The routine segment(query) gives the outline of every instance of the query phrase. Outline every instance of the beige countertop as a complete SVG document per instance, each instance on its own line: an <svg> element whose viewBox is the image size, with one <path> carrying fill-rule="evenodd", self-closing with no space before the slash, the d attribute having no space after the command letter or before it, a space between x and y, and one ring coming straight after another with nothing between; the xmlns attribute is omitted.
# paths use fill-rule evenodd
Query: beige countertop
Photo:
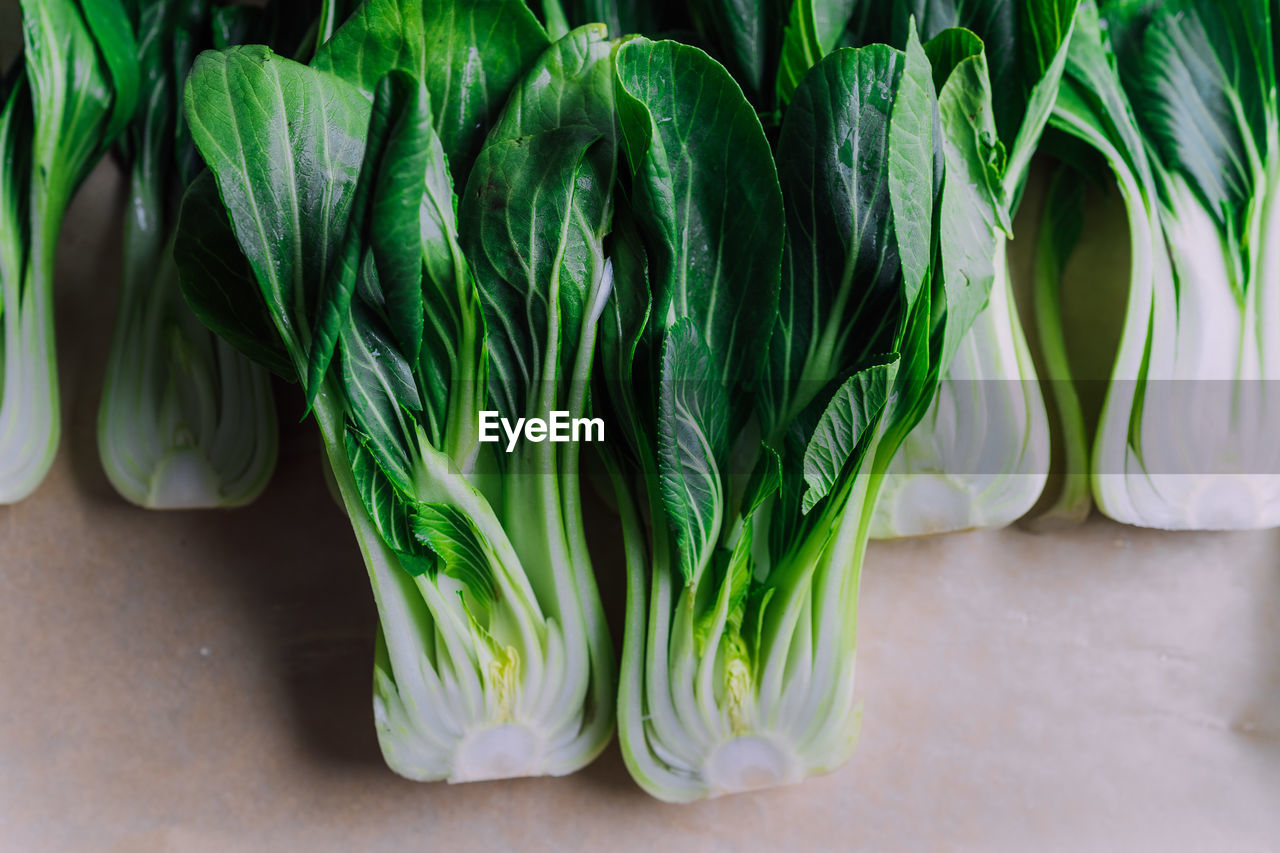
<svg viewBox="0 0 1280 853"><path fill-rule="evenodd" d="M277 478L256 506L231 512L155 513L133 509L114 495L98 465L94 422L118 280L120 182L111 166L102 167L74 205L61 242L58 319L65 429L58 462L37 494L0 514L0 851L627 849L704 850L839 848L872 851L1273 851L1280 848L1280 533L1172 534L1124 528L1096 517L1078 531L1036 535L1015 529L871 546L867 559L861 609L858 700L864 707L862 742L854 761L838 772L797 786L684 806L662 805L631 784L615 746L574 777L457 785L408 783L384 768L373 732L370 693L374 613L360 559L344 517L324 489L317 441L295 394L282 396L282 456ZM598 570L613 614L620 610L621 573L609 522L600 522Z"/></svg>

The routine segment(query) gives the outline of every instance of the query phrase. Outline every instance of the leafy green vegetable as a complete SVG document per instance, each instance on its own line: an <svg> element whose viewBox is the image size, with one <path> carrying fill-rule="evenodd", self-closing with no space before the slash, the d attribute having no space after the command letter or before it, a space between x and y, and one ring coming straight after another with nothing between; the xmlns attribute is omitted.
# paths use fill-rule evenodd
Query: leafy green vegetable
<svg viewBox="0 0 1280 853"><path fill-rule="evenodd" d="M888 461L933 397L949 311L942 287L938 209L943 186L942 127L927 57L916 39L904 53L882 45L830 53L799 82L781 128L775 167L757 117L725 70L695 48L637 39L618 49L618 93L632 186L614 252L618 294L604 322L601 359L610 404L628 425L627 447L609 460L624 529L628 571L628 607L618 712L623 755L641 786L662 799L683 801L788 781L832 769L850 756L859 719L852 702L858 588L870 514ZM777 242L785 216L786 247Z"/></svg>
<svg viewBox="0 0 1280 853"><path fill-rule="evenodd" d="M268 375L202 327L183 301L171 252L181 190L193 171L194 151L181 119L180 85L208 28L203 8L153 0L140 5L138 15L139 55L144 97L126 137L131 169L125 229L125 257L122 293L99 412L98 443L103 467L115 489L131 502L149 508L233 507L250 501L263 490L274 468L278 441L274 407Z"/></svg>
<svg viewBox="0 0 1280 853"><path fill-rule="evenodd" d="M971 3L910 2L878 5L862 24L862 37L881 36L900 44L913 17L919 24L935 67L954 65L958 72L937 81L943 118L956 127L972 116L976 136L947 136L948 173L955 176L944 195L943 242L969 256L965 275L950 271L946 289L952 310L942 360L950 365L931 408L894 462L871 529L878 538L1007 525L1030 510L1043 488L1049 467L1049 429L1047 415L1013 296L1006 246L1031 161L1057 94L1070 43L1076 0L1019 4L998 0ZM955 299L964 298L972 310L956 312Z"/></svg>
<svg viewBox="0 0 1280 853"><path fill-rule="evenodd" d="M138 93L136 47L128 18L119 0L25 0L22 4L25 50L22 66L6 85L0 113L0 231L0 312L3 323L1 362L4 374L0 404L0 504L18 501L37 488L53 460L60 434L59 404L52 305L56 248L63 218L72 195L133 115Z"/></svg>
<svg viewBox="0 0 1280 853"><path fill-rule="evenodd" d="M262 300L245 298L245 289L257 287L253 272L228 222L213 175L205 170L192 181L183 198L173 251L177 263L182 291L188 305L203 324L250 359L282 377L291 379L296 377L290 355L281 344L266 305Z"/></svg>
<svg viewBox="0 0 1280 853"><path fill-rule="evenodd" d="M1280 373L1280 352L1275 346L1280 221L1273 209L1280 182L1280 125L1275 96L1274 3L1246 0L1224 4L1181 0L1164 4L1122 3L1107 7L1104 20L1090 1L1082 4L1062 92L1055 107L1053 123L1102 155L1115 177L1128 212L1132 261L1126 320L1092 451L1091 469L1094 497L1103 513L1127 523L1174 529L1233 529L1276 526L1275 446L1270 429L1278 412L1267 381Z"/></svg>
<svg viewBox="0 0 1280 853"><path fill-rule="evenodd" d="M182 229L215 234L228 221L253 277L228 276L221 292L209 287L211 254L197 241L180 257L190 296L216 329L247 339L264 306L296 377L306 380L337 487L364 554L380 616L374 711L384 755L394 770L412 778L461 780L572 772L598 754L612 731L613 660L583 535L575 445L526 441L507 454L479 441L479 414L490 405L509 416L547 417L553 409L584 415L598 317L612 285L602 246L611 221L616 147L611 44L600 27L576 30L549 48L504 92L499 64L491 77L465 75L443 81L452 90L437 101L430 82L463 55L453 35L511 4L449 4L461 21L454 30L430 25L439 4L427 8L423 30L409 0L395 12L373 0L333 37L310 69L254 46L201 55L188 82L186 107L195 140L214 177L226 212L189 193ZM461 119L494 124L473 163L467 157L474 131L459 132ZM455 197L450 172L470 175L460 203ZM412 33L427 33L419 50Z"/></svg>

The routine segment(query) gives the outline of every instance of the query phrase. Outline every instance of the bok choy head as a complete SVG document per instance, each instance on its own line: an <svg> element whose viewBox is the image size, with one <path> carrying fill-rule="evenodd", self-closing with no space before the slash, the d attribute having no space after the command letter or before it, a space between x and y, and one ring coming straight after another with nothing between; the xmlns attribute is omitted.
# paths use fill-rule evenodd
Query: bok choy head
<svg viewBox="0 0 1280 853"><path fill-rule="evenodd" d="M859 723L852 699L859 579L871 510L888 461L933 397L949 308L941 289L942 126L929 59L914 38L905 53L882 45L828 54L801 79L782 125L775 163L754 113L725 70L695 48L636 39L618 51L618 99L630 176L629 203L615 242L616 298L605 322L601 369L617 419L632 424L627 451L612 463L626 539L629 597L619 699L620 735L627 766L645 789L663 799L683 801L796 780L833 769L851 755Z"/></svg>
<svg viewBox="0 0 1280 853"><path fill-rule="evenodd" d="M213 257L193 242L182 261L187 292L210 323L245 347L266 315L274 344L262 360L280 354L307 390L344 503L365 558L381 620L374 683L378 735L388 765L409 778L458 780L572 772L597 754L612 732L613 657L582 536L576 455L571 444L519 444L511 453L479 442L478 411L493 408L510 417L547 416L549 407L583 414L598 315L611 283L601 244L610 222L616 137L612 100L612 47L599 27L576 30L552 46L522 2L452 4L445 16L437 4L369 0L306 67L254 46L201 55L187 87L187 115L214 180L188 193L183 231L219 234L242 252L251 275L234 294L208 286ZM479 53L487 73L478 73L465 39L494 29L501 20L530 63L518 68L510 54ZM488 125L487 140L471 131Z"/></svg>
<svg viewBox="0 0 1280 853"><path fill-rule="evenodd" d="M967 227L948 227L943 237L971 247L975 256L964 278L947 282L949 295L973 288L981 293L968 316L954 315L947 331L945 361L949 364L936 400L895 461L872 526L872 535L879 538L1008 525L1031 509L1044 486L1049 466L1049 429L1045 406L1014 298L1006 248L1031 161L1056 98L1067 57L1077 0L1026 4L981 0L974 2L910 2L873 5L861 24L861 35L902 43L913 17L927 38L931 59L981 49L985 54L984 84L943 87L938 91L943 111L967 110L976 116L977 141L948 139L948 168L977 192L952 193L947 223L967 223ZM976 100L974 94L985 87L988 92Z"/></svg>
<svg viewBox="0 0 1280 853"><path fill-rule="evenodd" d="M59 404L52 303L56 249L64 215L74 193L132 118L138 95L139 73L133 31L121 0L25 0L21 3L24 50L20 64L8 73L0 90L0 323L0 365L4 365L0 394L0 503L16 502L38 487L52 463L60 435Z"/></svg>
<svg viewBox="0 0 1280 853"><path fill-rule="evenodd" d="M1103 513L1127 523L1173 529L1238 529L1280 525L1280 461L1272 435L1280 404L1270 386L1280 370L1275 331L1280 320L1280 221L1275 214L1280 175L1273 2L1261 0L1222 3L1181 1L1162 4L1129 2L1105 5L1101 17L1093 3L1083 4L1077 26L1083 37L1071 53L1067 83L1055 109L1054 123L1101 154L1112 170L1128 211L1132 262L1125 322L1093 448L1091 469L1095 499Z"/></svg>
<svg viewBox="0 0 1280 853"><path fill-rule="evenodd" d="M130 171L126 209L122 290L99 412L98 440L101 462L110 482L123 497L140 506L152 508L228 507L248 503L262 491L274 470L278 440L274 406L268 374L202 326L183 300L171 251L181 193L195 176L198 160L181 114L181 86L197 51L214 40L207 8L197 4L152 0L136 5L142 96L121 148Z"/></svg>

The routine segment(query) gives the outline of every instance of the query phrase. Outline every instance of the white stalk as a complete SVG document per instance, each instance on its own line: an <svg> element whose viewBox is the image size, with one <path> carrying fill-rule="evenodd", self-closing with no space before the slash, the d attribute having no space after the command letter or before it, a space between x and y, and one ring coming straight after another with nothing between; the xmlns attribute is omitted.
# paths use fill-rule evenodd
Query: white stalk
<svg viewBox="0 0 1280 853"><path fill-rule="evenodd" d="M99 456L109 480L121 496L139 506L160 510L241 506L254 500L266 486L275 467L278 439L274 405L268 374L204 328L189 310L180 292L170 243L162 243L159 198L155 197L154 181L137 172L133 176L125 239L126 254L119 311L109 354L98 420Z"/></svg>
<svg viewBox="0 0 1280 853"><path fill-rule="evenodd" d="M996 274L988 303L965 335L927 413L893 459L871 525L872 539L937 534L973 528L1007 526L1031 509L1043 489L1049 467L1049 428L1046 410L1014 301L1005 246L1002 240L993 263Z"/></svg>

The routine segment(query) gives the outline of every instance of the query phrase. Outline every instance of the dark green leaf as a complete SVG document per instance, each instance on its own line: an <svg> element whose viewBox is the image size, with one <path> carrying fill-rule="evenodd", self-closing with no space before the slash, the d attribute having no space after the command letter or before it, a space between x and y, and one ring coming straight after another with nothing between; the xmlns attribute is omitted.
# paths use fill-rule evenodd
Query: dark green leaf
<svg viewBox="0 0 1280 853"><path fill-rule="evenodd" d="M309 403L319 392L348 312L367 245L372 247L385 316L402 353L409 362L417 362L423 334L422 257L418 219L425 185L428 139L432 134L426 92L412 76L395 70L378 82L367 134L364 161L340 247L317 304L308 363L307 393Z"/></svg>
<svg viewBox="0 0 1280 853"><path fill-rule="evenodd" d="M1010 201L1019 197L1027 165L1051 112L1062 73L1079 0L907 0L903 2L874 4L862 37L873 40L886 40L895 45L905 45L910 24L913 18L923 39L929 40L951 27L963 27L974 32L982 40L990 66L995 122L999 136L1009 153L1011 185L1007 188Z"/></svg>
<svg viewBox="0 0 1280 853"><path fill-rule="evenodd" d="M422 0L365 0L329 41L323 44L310 64L313 68L331 73L357 86L372 100L379 81L392 70L402 70L421 80L424 73L424 30Z"/></svg>
<svg viewBox="0 0 1280 853"><path fill-rule="evenodd" d="M724 62L753 96L763 94L768 71L766 65L779 46L773 43L775 30L780 33L786 11L784 4L773 0L695 0L689 5L696 25L704 40L719 47Z"/></svg>
<svg viewBox="0 0 1280 853"><path fill-rule="evenodd" d="M351 416L377 458L379 465L398 488L407 493L412 492L411 459L415 452L412 420L408 413L421 408L411 365L396 346L377 315L362 299L353 300L341 337L342 385L345 391ZM361 276L367 280L376 275L370 254L361 266ZM376 283L369 283L363 289L377 288Z"/></svg>
<svg viewBox="0 0 1280 853"><path fill-rule="evenodd" d="M782 459L778 452L767 444L761 447L760 462L753 472L745 491L747 498L743 513L744 518L748 518L758 509L779 492L782 482Z"/></svg>
<svg viewBox="0 0 1280 853"><path fill-rule="evenodd" d="M824 55L838 46L862 0L808 0L812 7L818 41L824 50Z"/></svg>
<svg viewBox="0 0 1280 853"><path fill-rule="evenodd" d="M978 36L971 31L958 27L954 27L942 31L928 40L923 46L932 68L935 89L940 93L958 66L969 60L983 55L984 45ZM990 113L989 105L986 112Z"/></svg>
<svg viewBox="0 0 1280 853"><path fill-rule="evenodd" d="M460 248L454 191L440 139L433 131L423 149L425 155L426 191L423 195L418 220L421 230L425 316L424 334L417 375L423 398L423 414L429 439L435 447L443 446L451 390L458 388L460 383L471 383L472 394L461 396L482 406L487 389L487 359L482 311L467 260ZM464 413L457 416L474 419L474 413Z"/></svg>
<svg viewBox="0 0 1280 853"><path fill-rule="evenodd" d="M942 273L945 281L946 317L941 363L944 371L973 322L986 305L996 273L994 265L1010 228L1004 216L1006 208L1003 192L1004 151L994 126L988 70L981 42L965 30L949 30L931 40L928 52L933 61L935 81L941 80L939 99L946 173L939 223Z"/></svg>
<svg viewBox="0 0 1280 853"><path fill-rule="evenodd" d="M933 239L934 207L940 188L943 164L939 110L933 84L931 66L913 29L908 36L905 63L891 115L888 181L904 284L904 305L910 306L929 278L934 247Z"/></svg>
<svg viewBox="0 0 1280 853"><path fill-rule="evenodd" d="M124 121L112 111L116 100L109 69L103 66L97 46L77 4L69 0L24 0L21 5L25 47L24 58L34 114L32 185L33 204L38 203L51 225L58 225L71 196L97 162L112 138L106 136L108 122L122 128ZM136 98L136 92L123 94L127 98ZM113 57L119 61L121 55L113 51ZM133 50L130 34L130 60Z"/></svg>
<svg viewBox="0 0 1280 853"><path fill-rule="evenodd" d="M1248 241L1249 207L1253 202L1263 165L1276 131L1276 74L1268 23L1268 0L1170 0L1164 3L1127 4L1108 16L1109 30L1121 53L1121 77L1145 136L1166 171L1183 174L1227 238L1239 245Z"/></svg>
<svg viewBox="0 0 1280 853"><path fill-rule="evenodd" d="M98 48L105 74L113 94L111 112L103 132L103 149L109 146L133 119L140 93L140 73L138 63L138 48L125 8L119 0L80 0L85 20Z"/></svg>
<svg viewBox="0 0 1280 853"><path fill-rule="evenodd" d="M793 419L835 381L876 352L891 351L898 328L897 310L903 279L890 196L890 119L900 84L905 57L901 52L880 44L864 48L839 50L826 57L804 78L785 117L778 145L779 173L786 203L788 239L783 288L769 352L770 368L766 384L765 434L768 441L781 442ZM923 246L915 251L929 252L927 229Z"/></svg>
<svg viewBox="0 0 1280 853"><path fill-rule="evenodd" d="M512 97L473 169L461 210L463 244L474 267L489 334L490 394L504 417L545 416L561 397L563 381L578 377L580 359L589 356L595 337L595 325L608 292L602 244L610 226L616 154L611 52L603 27L583 27L549 48Z"/></svg>
<svg viewBox="0 0 1280 853"><path fill-rule="evenodd" d="M779 65L776 89L779 101L784 104L789 102L796 87L807 71L819 62L828 50L821 44L818 33L813 0L795 0L791 5L790 18L784 33L782 54Z"/></svg>
<svg viewBox="0 0 1280 853"><path fill-rule="evenodd" d="M183 294L196 315L208 327L249 358L287 379L298 379L293 364L282 345L250 265L235 238L211 173L205 171L192 184L184 198L174 245L174 258L178 267Z"/></svg>
<svg viewBox="0 0 1280 853"><path fill-rule="evenodd" d="M781 194L771 152L756 114L726 70L698 49L670 42L635 39L618 49L618 107L633 184L633 207L648 245L655 316L665 326L678 316L692 320L713 356L717 375L728 384L755 381L760 375L767 355L764 348L777 308L783 229Z"/></svg>
<svg viewBox="0 0 1280 853"><path fill-rule="evenodd" d="M421 230L419 220L423 199L430 147L435 138L427 92L417 80L402 73L393 73L378 84L378 99L397 105L385 150L381 156L370 219L370 240L387 306L391 328L403 352L411 362L417 362L421 350L424 321L423 315Z"/></svg>
<svg viewBox="0 0 1280 853"><path fill-rule="evenodd" d="M789 552L800 542L812 527L815 516L802 513L803 497L809 488L804 479L803 459L829 398L819 397L792 419L783 440L779 455L781 459L778 499L770 508L768 519L768 539L769 553L776 556Z"/></svg>
<svg viewBox="0 0 1280 853"><path fill-rule="evenodd" d="M197 5L150 0L140 6L137 26L138 46L137 66L141 77L139 104L120 147L132 172L134 203L140 198L152 197L159 206L158 210L148 211L148 220L153 220L156 234L163 233L176 218L176 212L166 208L166 190L172 187L183 188L203 170L193 150L182 118L181 89L195 56L194 31L204 29L207 23L198 17L204 10ZM154 262L141 261L138 266L153 266ZM161 248L156 244L153 255Z"/></svg>
<svg viewBox="0 0 1280 853"><path fill-rule="evenodd" d="M1011 148L1026 119L1033 89L1046 76L1067 43L1078 0L909 0L880 6L872 27L864 36L889 39L893 44L905 44L910 23L913 18L922 38L927 41L950 27L962 27L973 31L984 43L991 66L995 92L996 123L1002 140Z"/></svg>
<svg viewBox="0 0 1280 853"><path fill-rule="evenodd" d="M367 438L354 429L348 428L345 434L345 444L350 468L358 492L365 507L383 539L397 552L412 553L423 551L414 533L411 515L411 500L395 484L379 464L379 456L370 446Z"/></svg>
<svg viewBox="0 0 1280 853"><path fill-rule="evenodd" d="M602 234L595 233L590 220L599 221L610 186L579 159L600 136L590 128L572 127L561 130L487 145L476 163L462 210L464 246L473 262L489 334L490 394L502 417L545 416L556 404L558 379L568 376L592 298L603 286ZM579 206L595 208L581 216Z"/></svg>
<svg viewBox="0 0 1280 853"><path fill-rule="evenodd" d="M1 294L17 293L24 271L27 242L30 226L29 193L18 189L24 185L30 173L32 116L29 91L24 74L14 74L11 86L0 101L0 278ZM0 315L7 309L0 294ZM7 310L17 310L12 305Z"/></svg>
<svg viewBox="0 0 1280 853"><path fill-rule="evenodd" d="M426 41L425 81L436 109L436 127L448 159L455 187L464 187L487 131L514 86L550 44L544 31L523 0L423 0Z"/></svg>
<svg viewBox="0 0 1280 853"><path fill-rule="evenodd" d="M1072 138L1086 142L1088 147L1112 157L1137 179L1140 187L1153 187L1153 178L1143 139L1120 80L1102 28L1094 0L1083 0L1080 5L1067 59L1067 66L1052 117L1053 124ZM1068 148L1068 157L1083 166L1088 157ZM1109 174L1102 179L1110 181Z"/></svg>
<svg viewBox="0 0 1280 853"><path fill-rule="evenodd" d="M1005 182L1005 193L1010 218L1021 197L1031 159L1037 148L1054 106L1065 70L1080 0L1042 0L1030 7L1024 26L1024 43L1031 47L1024 55L1022 73L1030 85L1025 97L1025 107L1009 105L1003 100L999 78L1002 68L992 67L993 106L997 129L1007 150L1008 160ZM1013 121L1021 121L1012 141L1005 135Z"/></svg>
<svg viewBox="0 0 1280 853"><path fill-rule="evenodd" d="M807 71L837 46L853 13L858 0L792 0L789 20L784 34L777 79L777 91L780 102L787 103L799 82Z"/></svg>
<svg viewBox="0 0 1280 853"><path fill-rule="evenodd" d="M652 406L638 398L649 386L647 364L641 351L641 341L650 318L651 300L648 276L648 263L643 244L627 205L620 205L614 220L611 255L614 289L601 320L600 335L600 364L608 393L607 400L612 409L606 421L619 425L634 453L646 456L653 431Z"/></svg>
<svg viewBox="0 0 1280 853"><path fill-rule="evenodd" d="M281 337L296 364L306 365L313 304L335 258L361 167L370 106L357 88L335 77L274 55L265 47L251 46L201 54L195 63L186 88L186 111L194 140L215 177L238 242L253 269Z"/></svg>
<svg viewBox="0 0 1280 853"><path fill-rule="evenodd" d="M924 416L933 402L942 375L941 347L936 306L945 304L944 275L933 275L929 288L923 288L915 301L906 305L902 315L902 325L897 347L898 363L885 424L886 438L879 444L877 463L887 465L901 443Z"/></svg>

